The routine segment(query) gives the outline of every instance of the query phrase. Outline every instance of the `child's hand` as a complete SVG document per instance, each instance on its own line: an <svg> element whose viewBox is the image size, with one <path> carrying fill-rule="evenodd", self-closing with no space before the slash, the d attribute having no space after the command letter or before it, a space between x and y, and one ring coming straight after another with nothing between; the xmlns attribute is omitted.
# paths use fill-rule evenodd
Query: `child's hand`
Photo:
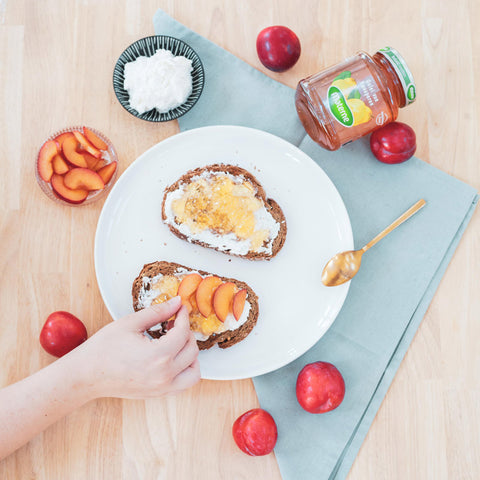
<svg viewBox="0 0 480 480"><path fill-rule="evenodd" d="M166 302L127 316L104 327L70 354L82 356L88 387L92 389L94 397L111 397L136 398L157 397L182 391L194 385L200 378L197 343L190 327L187 310L181 304L180 296ZM146 337L143 332L160 322L165 321L177 312L174 326L164 337L152 340Z"/></svg>

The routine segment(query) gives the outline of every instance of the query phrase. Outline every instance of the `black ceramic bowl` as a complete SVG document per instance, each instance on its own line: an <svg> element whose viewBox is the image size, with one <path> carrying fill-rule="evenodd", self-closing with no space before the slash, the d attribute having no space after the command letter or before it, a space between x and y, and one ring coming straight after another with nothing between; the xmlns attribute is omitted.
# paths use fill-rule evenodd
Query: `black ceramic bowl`
<svg viewBox="0 0 480 480"><path fill-rule="evenodd" d="M199 57L196 53L188 44L174 37L157 35L143 38L130 45L120 56L115 65L113 76L113 87L118 100L125 109L134 116L143 120L154 122L163 122L173 120L183 115L191 109L196 103L202 92L204 84L204 72L202 63ZM140 56L152 56L159 49L163 49L171 51L174 56L183 56L191 60L193 69L191 73L192 77L192 92L185 103L165 113L159 113L156 109L140 114L129 105L129 94L124 88L124 67L126 63L134 61Z"/></svg>

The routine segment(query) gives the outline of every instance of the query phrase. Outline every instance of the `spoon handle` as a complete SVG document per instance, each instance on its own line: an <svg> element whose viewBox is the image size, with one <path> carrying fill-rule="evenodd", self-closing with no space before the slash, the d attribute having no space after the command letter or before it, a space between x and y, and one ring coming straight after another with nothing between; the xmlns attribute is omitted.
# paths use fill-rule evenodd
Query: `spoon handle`
<svg viewBox="0 0 480 480"><path fill-rule="evenodd" d="M398 218L389 226L380 233L361 249L365 252L377 243L396 228L405 221L412 216L422 208L426 203L424 199L422 199L417 202Z"/></svg>

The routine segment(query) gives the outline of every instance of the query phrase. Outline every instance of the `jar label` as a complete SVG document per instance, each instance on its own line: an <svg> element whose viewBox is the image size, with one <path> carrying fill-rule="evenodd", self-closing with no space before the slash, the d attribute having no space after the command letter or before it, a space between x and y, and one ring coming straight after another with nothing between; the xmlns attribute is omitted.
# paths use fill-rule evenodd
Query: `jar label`
<svg viewBox="0 0 480 480"><path fill-rule="evenodd" d="M350 127L369 122L372 117L372 111L363 101L355 79L352 78L350 71L344 71L334 78L328 89L327 96L329 109L334 118L341 124L346 127Z"/></svg>

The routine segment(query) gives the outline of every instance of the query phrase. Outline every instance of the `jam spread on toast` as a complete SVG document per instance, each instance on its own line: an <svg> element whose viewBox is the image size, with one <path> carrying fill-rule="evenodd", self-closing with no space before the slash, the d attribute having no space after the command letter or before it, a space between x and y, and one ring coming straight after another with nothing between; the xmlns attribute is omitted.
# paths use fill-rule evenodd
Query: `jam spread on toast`
<svg viewBox="0 0 480 480"><path fill-rule="evenodd" d="M220 174L207 178L199 178L186 185L182 196L171 203L176 222L187 225L192 233L198 233L209 229L220 235L234 234L239 240L250 240L251 249L256 252L269 238L271 232L267 229L257 228L255 213L263 207L262 201L255 196L255 189L251 183L247 181L236 182L229 176L225 174Z"/></svg>

